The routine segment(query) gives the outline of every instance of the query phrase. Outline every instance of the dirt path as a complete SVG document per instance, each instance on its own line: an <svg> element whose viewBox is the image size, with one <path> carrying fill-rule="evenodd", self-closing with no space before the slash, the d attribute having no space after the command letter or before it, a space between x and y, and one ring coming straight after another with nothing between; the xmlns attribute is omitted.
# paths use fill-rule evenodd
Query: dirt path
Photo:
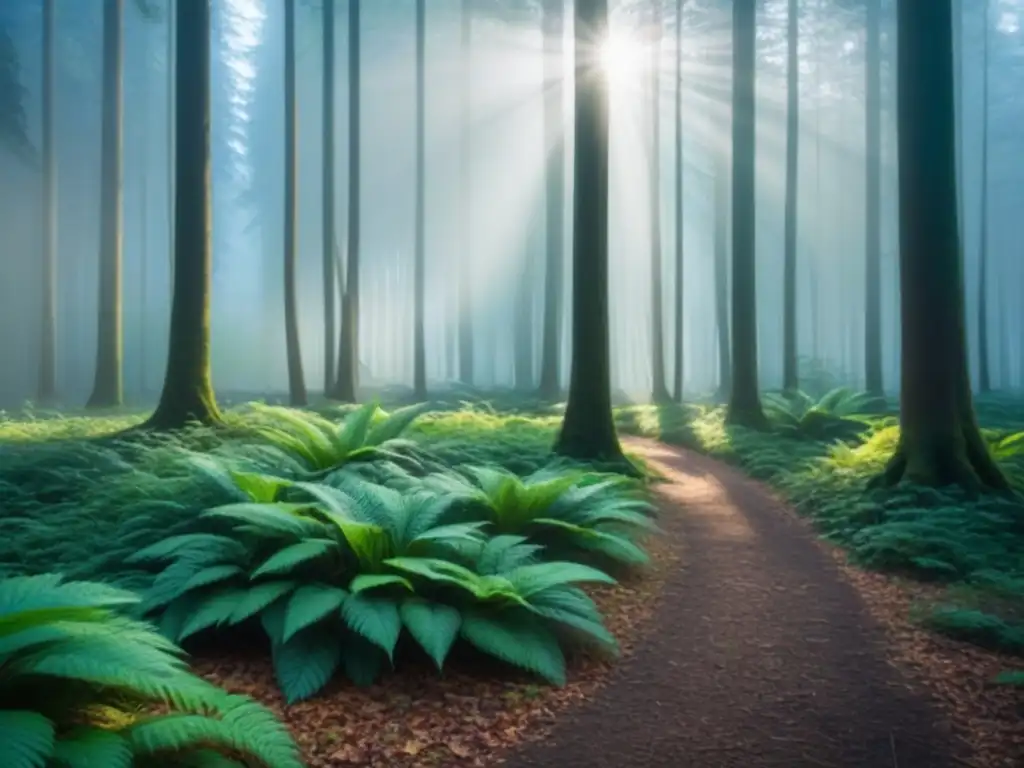
<svg viewBox="0 0 1024 768"><path fill-rule="evenodd" d="M882 633L868 617L858 597L807 531L764 490L732 468L700 455L632 438L628 447L644 456L669 480L658 490L664 502L663 528L682 545L682 569L668 581L658 613L633 656L621 663L597 699L561 717L548 739L522 748L506 761L511 768L576 766L588 768L939 768L956 764L950 757L951 741L929 705L912 691L886 661Z"/></svg>

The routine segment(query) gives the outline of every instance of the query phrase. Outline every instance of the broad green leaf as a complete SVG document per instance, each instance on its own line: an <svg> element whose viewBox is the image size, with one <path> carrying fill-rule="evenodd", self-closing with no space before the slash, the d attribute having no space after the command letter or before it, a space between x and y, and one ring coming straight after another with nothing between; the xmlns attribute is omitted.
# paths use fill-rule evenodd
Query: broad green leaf
<svg viewBox="0 0 1024 768"><path fill-rule="evenodd" d="M353 594L343 604L341 608L342 615L350 629L381 649L391 658L401 630L401 621L397 604L393 599L362 594Z"/></svg>
<svg viewBox="0 0 1024 768"><path fill-rule="evenodd" d="M323 584L302 585L292 593L288 600L283 627L282 640L286 642L299 631L338 611L348 597L348 592L343 589Z"/></svg>
<svg viewBox="0 0 1024 768"><path fill-rule="evenodd" d="M461 615L457 608L416 598L404 600L400 608L400 615L404 626L435 663L439 670L443 667L444 662L459 632L461 624Z"/></svg>
<svg viewBox="0 0 1024 768"><path fill-rule="evenodd" d="M323 627L314 626L301 631L285 642L275 647L273 653L273 661L277 680L286 699L289 704L309 698L319 692L330 680L338 666L342 656L343 638Z"/></svg>
<svg viewBox="0 0 1024 768"><path fill-rule="evenodd" d="M354 594L357 594L367 590L390 586L399 586L411 592L414 591L413 585L405 578L397 575L389 574L360 574L353 579L349 586L350 591Z"/></svg>
<svg viewBox="0 0 1024 768"><path fill-rule="evenodd" d="M326 556L337 547L337 543L329 539L312 538L304 540L290 545L280 550L270 557L252 573L250 578L254 580L262 576L285 574L300 565L315 561Z"/></svg>
<svg viewBox="0 0 1024 768"><path fill-rule="evenodd" d="M507 611L489 615L472 611L464 614L460 630L462 637L482 651L508 663L535 673L552 683L558 685L565 685L565 660L556 638L550 631L517 611Z"/></svg>
<svg viewBox="0 0 1024 768"><path fill-rule="evenodd" d="M16 710L0 711L0 753L3 759L3 768L46 768L55 745L55 725L45 717L35 712Z"/></svg>

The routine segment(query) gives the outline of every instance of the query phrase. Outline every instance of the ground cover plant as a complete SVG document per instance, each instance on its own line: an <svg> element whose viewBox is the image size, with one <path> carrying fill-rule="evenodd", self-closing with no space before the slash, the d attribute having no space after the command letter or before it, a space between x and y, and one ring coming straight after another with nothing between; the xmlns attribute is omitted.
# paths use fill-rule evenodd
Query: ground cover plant
<svg viewBox="0 0 1024 768"><path fill-rule="evenodd" d="M169 638L181 642L234 625L256 624L269 637L278 679L289 701L315 695L340 667L354 682L371 683L410 637L440 668L456 640L559 684L565 679L565 645L586 645L614 655L616 644L580 583L615 583L609 573L643 564L648 557L638 540L656 531L641 483L550 460L550 420L505 415L477 406L422 416L423 405L385 413L371 404L353 409L302 412L253 404L229 413L228 431L196 429L172 436L91 439L106 426L131 427L131 417L85 420L42 416L7 423L9 457L0 480L5 547L0 552L0 570L9 575L61 570L74 578L99 579L144 593L143 615L153 619Z"/></svg>
<svg viewBox="0 0 1024 768"><path fill-rule="evenodd" d="M0 763L8 768L132 768L302 768L295 743L271 712L250 699L226 693L189 672L179 650L148 625L126 617L120 611L139 600L134 594L96 583L68 581L54 574L0 579Z"/></svg>

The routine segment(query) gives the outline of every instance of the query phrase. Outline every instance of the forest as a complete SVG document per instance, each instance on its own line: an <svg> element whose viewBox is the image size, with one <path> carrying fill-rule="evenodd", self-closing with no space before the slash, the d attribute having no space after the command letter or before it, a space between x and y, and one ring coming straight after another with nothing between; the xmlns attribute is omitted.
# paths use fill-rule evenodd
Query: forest
<svg viewBox="0 0 1024 768"><path fill-rule="evenodd" d="M1024 0L0 0L0 767L5 768L453 768L504 764L516 768L1009 768L1024 765L1024 272L1019 214L1024 177Z"/></svg>

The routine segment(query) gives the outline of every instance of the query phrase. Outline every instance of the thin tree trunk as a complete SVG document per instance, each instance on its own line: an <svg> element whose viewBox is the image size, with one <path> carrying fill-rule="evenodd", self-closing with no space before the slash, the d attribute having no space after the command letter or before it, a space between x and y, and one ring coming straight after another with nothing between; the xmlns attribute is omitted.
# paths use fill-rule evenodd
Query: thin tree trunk
<svg viewBox="0 0 1024 768"><path fill-rule="evenodd" d="M472 230L472 156L471 147L472 91L472 0L461 0L461 72L460 95L461 106L460 127L460 216L461 228L460 259L457 270L459 318L459 363L460 379L463 384L472 386L474 378L473 277Z"/></svg>
<svg viewBox="0 0 1024 768"><path fill-rule="evenodd" d="M901 324L902 328L900 442L878 483L891 484L904 480L923 485L1005 489L1009 485L989 452L976 421L968 373L963 274L957 216L954 81L951 0L924 0L897 4L900 249Z"/></svg>
<svg viewBox="0 0 1024 768"><path fill-rule="evenodd" d="M290 403L294 406L305 406L308 401L302 365L298 315L296 279L297 265L297 142L296 137L297 123L295 59L295 0L285 0L284 10L285 58L284 64L285 88L284 118L285 122L284 241L284 299L286 348Z"/></svg>
<svg viewBox="0 0 1024 768"><path fill-rule="evenodd" d="M335 379L335 358L337 351L336 331L335 278L334 274L336 233L335 188L336 161L335 156L335 30L336 23L335 0L323 0L323 20L322 129L323 156L322 163L322 270L324 310L324 395L331 393Z"/></svg>
<svg viewBox="0 0 1024 768"><path fill-rule="evenodd" d="M540 396L546 399L557 398L561 391L561 344L563 313L564 275L564 163L563 68L564 46L563 42L564 0L545 0L543 9L544 69L545 90L544 99L544 126L545 144L548 154L546 158L546 200L544 316L540 386Z"/></svg>
<svg viewBox="0 0 1024 768"><path fill-rule="evenodd" d="M425 0L416 0L416 172L415 235L413 350L414 364L414 393L417 400L425 400L427 395L425 335L425 125L425 39L426 14Z"/></svg>
<svg viewBox="0 0 1024 768"><path fill-rule="evenodd" d="M980 181L979 264L977 309L978 337L979 387L981 393L991 392L990 356L989 351L988 290L988 261L989 239L988 213L989 119L989 91L990 85L989 48L990 4L986 0L984 11L983 64L982 109L981 177Z"/></svg>
<svg viewBox="0 0 1024 768"><path fill-rule="evenodd" d="M99 307L97 333L97 353L93 390L87 402L87 407L109 407L123 403L122 234L122 190L123 48L123 0L105 0L103 16L103 105L101 160L101 207L99 269Z"/></svg>
<svg viewBox="0 0 1024 768"><path fill-rule="evenodd" d="M731 348L729 322L730 313L729 294L728 236L729 216L729 170L728 155L724 149L718 149L715 156L714 199L714 262L716 323L719 365L718 376L718 395L724 399L730 396L732 385Z"/></svg>
<svg viewBox="0 0 1024 768"><path fill-rule="evenodd" d="M342 325L339 337L338 377L333 394L334 398L346 402L356 402L359 374L359 290L361 197L360 122L361 118L360 101L361 82L360 19L361 0L350 0L349 7L348 51L349 103L348 107L349 129L348 221L345 286L342 302Z"/></svg>
<svg viewBox="0 0 1024 768"><path fill-rule="evenodd" d="M578 0L575 4L575 114L573 287L571 372L567 406L555 447L557 453L577 459L625 463L614 425L611 400L609 351L608 214L608 132L609 124L607 79L592 41L604 39L608 29L608 0Z"/></svg>
<svg viewBox="0 0 1024 768"><path fill-rule="evenodd" d="M880 225L881 185L881 93L880 0L868 0L866 15L867 30L865 56L866 81L865 85L866 147L866 217L865 322L865 378L867 391L874 396L882 396L884 392L882 365L881 270L881 229Z"/></svg>
<svg viewBox="0 0 1024 768"><path fill-rule="evenodd" d="M156 410L143 426L154 429L179 429L193 422L210 425L222 422L212 387L210 367L210 300L212 288L210 141L210 2L179 2L176 11L177 27L176 86L176 197L174 230L175 269L167 363L162 393Z"/></svg>
<svg viewBox="0 0 1024 768"><path fill-rule="evenodd" d="M660 108L661 80L660 74L662 27L661 0L655 0L652 10L651 29L652 38L651 53L651 118L652 122L650 180L650 208L651 270L650 277L651 307L652 401L664 403L672 399L666 385L666 373L664 343L664 312L662 288L663 272L662 255L661 208L661 176L660 172L661 154Z"/></svg>
<svg viewBox="0 0 1024 768"><path fill-rule="evenodd" d="M783 389L787 392L794 392L799 389L797 321L797 245L799 162L800 101L799 94L799 0L789 0L788 8L787 137L785 210L784 215L784 290Z"/></svg>
<svg viewBox="0 0 1024 768"><path fill-rule="evenodd" d="M732 183L732 389L727 412L727 422L753 428L765 428L768 424L760 402L758 383L755 235L756 214L755 205L755 90L756 0L735 0L733 8Z"/></svg>
<svg viewBox="0 0 1024 768"><path fill-rule="evenodd" d="M683 401L684 359L683 333L684 329L684 272L684 249L683 245L684 227L684 185L684 154L682 108L683 79L682 24L683 0L676 0L675 11L675 116L675 199L676 203L675 220L675 281L674 290L675 298L674 367L673 396L678 403Z"/></svg>
<svg viewBox="0 0 1024 768"><path fill-rule="evenodd" d="M57 398L56 368L57 326L57 250L58 240L57 217L57 169L54 125L56 88L55 79L55 0L45 0L43 6L43 31L42 133L44 230L43 234L42 325L41 353L37 396L39 403L52 404Z"/></svg>
<svg viewBox="0 0 1024 768"><path fill-rule="evenodd" d="M173 285L175 257L174 235L175 205L175 96L175 29L176 23L175 0L167 0L167 55L166 88L167 168L167 200L169 284Z"/></svg>

